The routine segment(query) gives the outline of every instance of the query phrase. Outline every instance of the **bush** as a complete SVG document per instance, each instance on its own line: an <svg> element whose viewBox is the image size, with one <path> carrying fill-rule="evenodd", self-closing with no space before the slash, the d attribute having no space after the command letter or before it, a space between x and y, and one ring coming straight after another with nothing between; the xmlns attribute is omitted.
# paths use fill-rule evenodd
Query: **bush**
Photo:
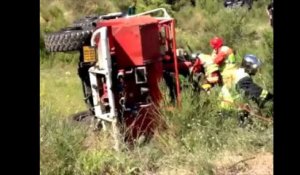
<svg viewBox="0 0 300 175"><path fill-rule="evenodd" d="M224 119L218 115L219 105L218 95L219 89L214 89L209 97L204 93L199 94L194 92L189 88L185 88L182 92L182 107L171 111L167 109L167 101L163 102L160 112L168 127L163 131L157 130L152 140L147 145L135 145L134 149L130 149L123 145L125 149L121 152L115 152L112 148L110 134L100 134L92 138L85 127L71 125L65 121L65 117L84 108L80 81L76 74L76 65L79 53L45 53L43 38L45 33L55 31L70 24L73 20L87 15L127 10L130 0L120 1L116 0L106 1L68 1L41 0L41 7L40 18L41 24L40 33L41 87L40 91L41 103L40 107L41 119L40 139L41 155L41 174L156 174L216 174L212 171L219 166L214 160L222 159L223 152L227 152L231 155L238 155L244 157L263 151L272 152L273 146L273 137L272 124L267 124L255 118L254 123L251 127L242 128L238 127L237 111L229 111ZM167 0L138 0L137 7L137 13L164 6L176 20L176 36L178 46L188 49L187 43L194 51L199 50L209 54L212 50L209 45L209 40L214 36L223 37L225 44L236 50L238 58L242 58L247 52L257 55L263 62L262 68L255 78L255 82L272 92L273 88L273 31L269 25L265 10L268 0L255 1L252 10L238 9L229 10L224 8L221 0L196 0L196 7L192 7L189 0L175 0L173 4ZM272 115L273 106L270 102L263 112L268 115ZM96 142L96 146L85 147L85 140ZM167 89L162 85L164 93ZM71 76L66 75L67 71Z"/></svg>

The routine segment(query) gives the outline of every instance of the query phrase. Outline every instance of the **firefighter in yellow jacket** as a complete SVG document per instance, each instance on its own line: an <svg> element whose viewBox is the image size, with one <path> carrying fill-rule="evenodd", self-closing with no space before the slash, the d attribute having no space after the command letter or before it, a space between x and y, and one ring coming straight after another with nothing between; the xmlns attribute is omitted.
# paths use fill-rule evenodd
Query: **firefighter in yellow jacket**
<svg viewBox="0 0 300 175"><path fill-rule="evenodd" d="M214 61L214 63L218 65L219 67L220 72L223 78L227 79L228 76L230 76L232 70L234 70L236 65L236 61L235 54L233 49L225 45L224 46L223 39L219 37L215 37L210 40L210 45L213 49L211 56Z"/></svg>
<svg viewBox="0 0 300 175"><path fill-rule="evenodd" d="M221 99L221 108L226 110L234 108L235 99L242 94L244 94L246 98L252 100L258 104L259 108L263 108L266 102L273 99L273 94L272 94L255 83L253 82L252 78L257 72L261 64L260 60L256 56L251 54L246 54L243 59L241 66L231 69L228 73L226 78L223 77L223 81L224 85L222 87L220 95ZM243 116L239 117L248 117L248 111L242 111ZM237 92L237 96L233 96L232 92Z"/></svg>
<svg viewBox="0 0 300 175"><path fill-rule="evenodd" d="M209 55L201 53L193 53L192 55L192 59L196 60L190 70L192 75L198 77L196 76L203 72L205 79L205 80L201 86L201 88L208 92L209 92L210 88L217 84L221 85L222 83L221 75L220 74L218 65L214 63L214 61L211 56L212 55ZM194 80L194 81L199 83L199 80Z"/></svg>

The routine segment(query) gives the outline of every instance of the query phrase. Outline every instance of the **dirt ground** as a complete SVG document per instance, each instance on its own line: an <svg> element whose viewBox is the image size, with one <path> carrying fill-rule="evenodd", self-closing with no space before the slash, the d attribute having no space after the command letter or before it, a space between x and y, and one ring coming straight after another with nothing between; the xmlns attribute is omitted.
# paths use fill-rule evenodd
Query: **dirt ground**
<svg viewBox="0 0 300 175"><path fill-rule="evenodd" d="M215 173L217 175L273 175L273 154L269 152L261 152L251 155L231 155L228 153L224 153L221 159L219 159L215 162L217 166Z"/></svg>

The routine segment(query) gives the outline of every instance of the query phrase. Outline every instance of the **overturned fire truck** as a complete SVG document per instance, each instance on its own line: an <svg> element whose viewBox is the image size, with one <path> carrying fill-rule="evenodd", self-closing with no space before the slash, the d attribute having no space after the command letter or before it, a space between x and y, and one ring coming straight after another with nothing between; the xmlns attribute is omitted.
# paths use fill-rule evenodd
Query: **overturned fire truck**
<svg viewBox="0 0 300 175"><path fill-rule="evenodd" d="M159 88L159 83L163 77L165 71L172 72L175 76L174 87L176 95L177 106L180 102L180 88L178 76L180 72L187 72L191 63L187 61L183 62L178 62L176 53L175 22L163 8L160 8L131 16L125 16L120 13L114 13L97 17L87 17L78 21L69 27L57 32L48 34L45 38L46 49L51 52L64 52L78 50L80 53L78 68L78 73L82 82L85 101L89 108L89 112L83 113L77 116L83 117L89 115L93 116L94 120L94 126L100 126L104 127L106 122L110 122L115 124L123 124L125 127L125 139L131 140L142 135L151 135L153 131L160 121L157 113L157 109L162 98L161 92ZM152 17L160 13L162 17Z"/></svg>

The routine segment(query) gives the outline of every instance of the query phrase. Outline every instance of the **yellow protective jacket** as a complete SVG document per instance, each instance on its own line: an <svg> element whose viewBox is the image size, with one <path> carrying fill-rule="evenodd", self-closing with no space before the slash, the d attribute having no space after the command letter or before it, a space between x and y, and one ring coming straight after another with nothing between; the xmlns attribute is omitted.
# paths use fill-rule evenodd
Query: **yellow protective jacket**
<svg viewBox="0 0 300 175"><path fill-rule="evenodd" d="M199 64L203 65L204 70L206 78L209 82L217 82L219 78L219 77L214 76L213 73L219 71L219 67L216 63L215 65L213 58L212 59L211 55L205 54L200 54L199 57L201 63Z"/></svg>
<svg viewBox="0 0 300 175"><path fill-rule="evenodd" d="M221 89L220 96L221 100L220 107L223 108L228 109L232 107L233 107L234 99L239 98L239 95L237 95L233 96L232 93L237 91L235 91L236 86L239 81L240 80L246 77L250 77L251 76L247 73L245 71L243 68L232 67L231 69L226 70L226 76L223 77L223 85Z"/></svg>
<svg viewBox="0 0 300 175"><path fill-rule="evenodd" d="M220 96L222 101L221 102L221 108L225 108L227 109L233 107L234 102L236 98L240 98L241 91L242 93L243 91L246 98L253 100L257 103L259 107L263 106L265 102L273 98L273 95L255 83L253 81L249 74L247 72L246 73L244 68L234 68L229 71L226 72L228 73L226 78L223 78L223 82L224 84L221 90Z"/></svg>

